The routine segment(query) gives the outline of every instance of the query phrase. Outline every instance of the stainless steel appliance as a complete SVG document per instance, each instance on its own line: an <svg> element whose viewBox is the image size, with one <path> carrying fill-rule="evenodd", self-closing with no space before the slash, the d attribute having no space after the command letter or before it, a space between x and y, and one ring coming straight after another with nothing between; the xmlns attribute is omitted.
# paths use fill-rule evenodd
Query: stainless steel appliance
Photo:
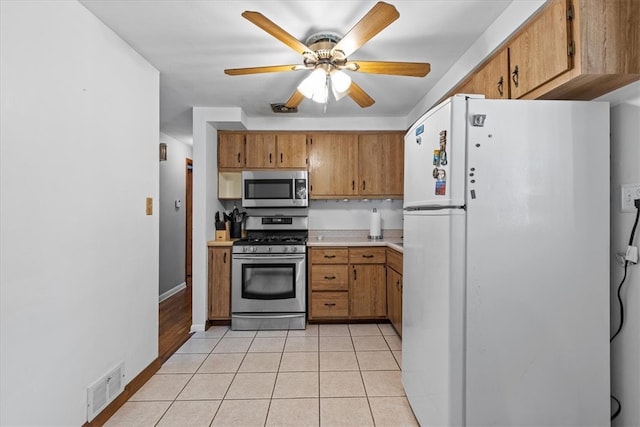
<svg viewBox="0 0 640 427"><path fill-rule="evenodd" d="M249 216L246 221L247 237L234 242L232 250L232 318L231 329L236 330L284 329L306 329L306 242L308 235L308 216L271 215L269 216Z"/></svg>
<svg viewBox="0 0 640 427"><path fill-rule="evenodd" d="M242 171L242 206L245 208L259 208L292 207L303 208L308 207L308 171Z"/></svg>

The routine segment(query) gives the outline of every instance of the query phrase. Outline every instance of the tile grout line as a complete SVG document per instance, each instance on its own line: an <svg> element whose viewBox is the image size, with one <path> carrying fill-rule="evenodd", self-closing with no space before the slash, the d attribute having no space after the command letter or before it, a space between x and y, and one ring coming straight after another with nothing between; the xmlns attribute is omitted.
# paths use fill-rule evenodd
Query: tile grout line
<svg viewBox="0 0 640 427"><path fill-rule="evenodd" d="M200 364L195 370L189 379L185 384L178 392L167 408L163 413L154 426L157 426L168 412L170 408L174 405L180 395L185 389L189 383L195 376L198 371L202 366L206 360L212 353L215 348L219 343L223 337L220 337L209 353L205 353L207 355ZM216 410L216 415L219 408L221 403ZM224 335L222 336L226 335L226 331ZM215 413L214 416L215 419ZM190 353L185 353L188 354Z"/></svg>

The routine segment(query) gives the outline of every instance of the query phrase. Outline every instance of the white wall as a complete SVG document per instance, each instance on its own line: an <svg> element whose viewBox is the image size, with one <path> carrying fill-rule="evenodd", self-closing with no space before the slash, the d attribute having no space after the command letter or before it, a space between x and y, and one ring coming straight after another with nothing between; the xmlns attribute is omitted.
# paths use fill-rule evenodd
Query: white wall
<svg viewBox="0 0 640 427"><path fill-rule="evenodd" d="M2 1L0 5L1 186L0 321L0 425L51 425L80 426L86 421L86 387L124 360L127 383L158 356L158 226L157 203L154 216L145 216L145 197L158 199L159 73L78 2L22 2Z"/></svg>
<svg viewBox="0 0 640 427"><path fill-rule="evenodd" d="M611 271L611 322L612 334L617 330L620 320L620 313L617 297L617 290L625 271L615 259L615 252L622 252L626 249L635 217L635 213L622 213L620 209L621 184L640 184L640 81L600 98L611 102ZM611 348L611 361L612 393L622 402L622 413L613 421L613 426L640 426L640 348L640 265L629 265L626 279L621 292L624 308L625 317L623 329L613 342ZM640 247L640 227L636 232L634 244Z"/></svg>
<svg viewBox="0 0 640 427"><path fill-rule="evenodd" d="M159 240L160 244L159 265L159 295L162 295L185 283L186 203L186 158L192 158L193 147L185 144L161 132L159 142L167 144L167 160L160 162L159 167L160 194L159 199ZM176 206L176 200L180 200L182 204L181 208Z"/></svg>

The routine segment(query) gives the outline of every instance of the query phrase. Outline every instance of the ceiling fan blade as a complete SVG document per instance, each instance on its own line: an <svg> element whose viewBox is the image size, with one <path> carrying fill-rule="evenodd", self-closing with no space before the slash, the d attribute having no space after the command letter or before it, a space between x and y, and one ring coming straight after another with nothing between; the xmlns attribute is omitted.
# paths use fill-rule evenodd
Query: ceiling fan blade
<svg viewBox="0 0 640 427"><path fill-rule="evenodd" d="M246 68L226 69L224 70L225 74L230 75L242 75L253 74L266 73L277 72L294 71L298 64L293 64L291 65L280 65L272 66L252 67Z"/></svg>
<svg viewBox="0 0 640 427"><path fill-rule="evenodd" d="M339 50L343 52L346 57L350 55L381 31L389 25L399 17L399 13L395 7L387 3L379 2L336 44L332 51Z"/></svg>
<svg viewBox="0 0 640 427"><path fill-rule="evenodd" d="M253 11L244 11L242 16L274 37L282 42L297 52L303 54L310 51L308 47L283 29L260 13Z"/></svg>
<svg viewBox="0 0 640 427"><path fill-rule="evenodd" d="M362 88L352 81L350 86L348 95L361 107L364 108L368 107L374 104L375 102Z"/></svg>
<svg viewBox="0 0 640 427"><path fill-rule="evenodd" d="M305 98L303 94L297 90L296 90L285 104L285 107L289 108L293 108L298 106Z"/></svg>
<svg viewBox="0 0 640 427"><path fill-rule="evenodd" d="M430 72L430 63L400 62L367 61L349 61L344 68L351 69L355 68L355 71L366 73L379 74L424 77ZM350 65L354 63L354 67Z"/></svg>

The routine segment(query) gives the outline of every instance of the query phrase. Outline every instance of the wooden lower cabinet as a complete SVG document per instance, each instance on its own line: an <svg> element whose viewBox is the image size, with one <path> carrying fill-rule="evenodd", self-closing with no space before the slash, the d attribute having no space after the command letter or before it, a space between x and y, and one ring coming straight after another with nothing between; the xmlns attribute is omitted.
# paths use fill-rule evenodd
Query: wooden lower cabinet
<svg viewBox="0 0 640 427"><path fill-rule="evenodd" d="M309 251L309 320L383 319L387 318L386 273L385 262L386 256L384 247L354 247L350 248L342 247L312 247Z"/></svg>
<svg viewBox="0 0 640 427"><path fill-rule="evenodd" d="M387 300L387 317L398 334L402 337L402 289L403 255L399 252L392 249L387 249L387 274L386 278Z"/></svg>
<svg viewBox="0 0 640 427"><path fill-rule="evenodd" d="M402 275L391 268L387 268L387 275L386 285L387 293L387 317L398 334L402 337Z"/></svg>
<svg viewBox="0 0 640 427"><path fill-rule="evenodd" d="M211 320L231 320L231 247L209 247L208 260L208 293L209 297L208 318Z"/></svg>
<svg viewBox="0 0 640 427"><path fill-rule="evenodd" d="M349 309L348 292L312 292L311 302L312 300L311 308L312 318L316 319L321 318L346 318L349 314Z"/></svg>
<svg viewBox="0 0 640 427"><path fill-rule="evenodd" d="M347 319L349 315L348 252L348 248L310 248L309 255L310 264L308 269L309 275L309 320Z"/></svg>
<svg viewBox="0 0 640 427"><path fill-rule="evenodd" d="M384 264L356 264L351 266L352 275L349 288L350 318L385 318L387 314L386 287L386 274Z"/></svg>

